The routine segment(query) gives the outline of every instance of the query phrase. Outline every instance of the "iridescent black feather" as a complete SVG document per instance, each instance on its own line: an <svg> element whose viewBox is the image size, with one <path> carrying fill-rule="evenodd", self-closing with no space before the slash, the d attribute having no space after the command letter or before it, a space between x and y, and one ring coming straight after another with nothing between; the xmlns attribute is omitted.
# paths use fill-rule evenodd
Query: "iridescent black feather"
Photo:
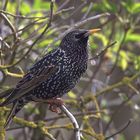
<svg viewBox="0 0 140 140"><path fill-rule="evenodd" d="M4 102L0 104L0 106L4 106L13 103L13 107L7 119L5 126L6 127L19 110L26 104L31 101L37 101L50 99L56 97L60 97L71 90L76 84L82 75L86 70L87 69L88 53L87 44L88 40L88 36L83 36L88 32L85 30L74 30L67 34L63 39L60 44L58 48L50 52L46 55L39 61L33 65L33 66L25 76L21 79L14 89L9 95Z"/></svg>

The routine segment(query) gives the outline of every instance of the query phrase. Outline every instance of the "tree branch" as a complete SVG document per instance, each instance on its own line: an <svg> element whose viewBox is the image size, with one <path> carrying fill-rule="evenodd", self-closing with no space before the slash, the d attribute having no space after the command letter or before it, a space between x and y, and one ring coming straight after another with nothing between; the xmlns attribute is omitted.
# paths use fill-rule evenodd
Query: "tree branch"
<svg viewBox="0 0 140 140"><path fill-rule="evenodd" d="M75 133L76 139L74 140L81 140L80 137L80 133L79 126L76 119L75 118L72 113L70 113L68 109L63 105L59 107L61 108L61 110L65 113L67 117L69 117L75 129Z"/></svg>
<svg viewBox="0 0 140 140"><path fill-rule="evenodd" d="M117 43L115 40L114 42L108 45L102 50L93 57L88 60L92 60L98 58L98 57L103 55L108 49L109 48Z"/></svg>
<svg viewBox="0 0 140 140"><path fill-rule="evenodd" d="M19 63L26 57L33 47L38 41L38 40L42 38L45 33L51 25L52 20L53 16L53 10L54 0L51 0L50 9L50 17L49 21L47 25L43 31L38 37L31 45L27 52L16 62L10 65L6 66L0 66L2 68L10 68L18 64Z"/></svg>
<svg viewBox="0 0 140 140"><path fill-rule="evenodd" d="M53 45L55 43L60 39L62 38L68 33L74 29L79 27L89 22L90 21L98 19L102 17L109 16L111 15L108 13L102 13L104 14L100 14L93 16L92 16L84 20L78 22L73 25L65 31L63 32L65 33L61 33L58 37L54 39L53 43L49 44L49 47Z"/></svg>
<svg viewBox="0 0 140 140"><path fill-rule="evenodd" d="M126 123L128 124L124 124L126 125L118 131L113 134L112 135L105 138L105 140L107 140L115 136L123 131L131 124L132 120L131 119Z"/></svg>

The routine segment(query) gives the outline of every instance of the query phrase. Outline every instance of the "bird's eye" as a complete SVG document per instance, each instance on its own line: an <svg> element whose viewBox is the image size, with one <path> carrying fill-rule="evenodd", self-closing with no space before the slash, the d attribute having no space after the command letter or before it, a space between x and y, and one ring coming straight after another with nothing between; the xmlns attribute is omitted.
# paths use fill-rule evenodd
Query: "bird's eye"
<svg viewBox="0 0 140 140"><path fill-rule="evenodd" d="M79 40L81 36L80 34L75 34L75 38Z"/></svg>

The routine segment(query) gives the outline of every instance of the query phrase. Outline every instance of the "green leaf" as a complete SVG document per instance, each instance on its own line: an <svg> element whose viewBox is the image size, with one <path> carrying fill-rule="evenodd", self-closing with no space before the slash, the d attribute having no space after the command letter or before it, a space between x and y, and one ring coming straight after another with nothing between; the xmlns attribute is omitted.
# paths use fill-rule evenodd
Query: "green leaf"
<svg viewBox="0 0 140 140"><path fill-rule="evenodd" d="M36 10L41 10L42 9L49 10L50 8L50 2L46 2L41 0L35 0L34 5L33 3L33 8ZM54 11L56 8L56 6L54 2Z"/></svg>
<svg viewBox="0 0 140 140"><path fill-rule="evenodd" d="M43 5L42 3L41 8L43 8L47 10L51 9L50 8L50 2L43 2Z"/></svg>
<svg viewBox="0 0 140 140"><path fill-rule="evenodd" d="M126 69L128 65L126 59L122 59L121 62L121 66L124 71Z"/></svg>
<svg viewBox="0 0 140 140"><path fill-rule="evenodd" d="M129 13L132 13L132 8L133 4L132 0L124 0L126 1L122 1L121 4Z"/></svg>
<svg viewBox="0 0 140 140"><path fill-rule="evenodd" d="M7 7L7 9L5 9L11 13L15 13L16 9L15 10L16 4L17 3L14 3L8 2Z"/></svg>
<svg viewBox="0 0 140 140"><path fill-rule="evenodd" d="M138 3L134 3L132 9L133 13L139 13L140 11L140 2Z"/></svg>
<svg viewBox="0 0 140 140"><path fill-rule="evenodd" d="M56 46L57 47L60 43L62 41L58 40L59 41L55 42L54 46Z"/></svg>
<svg viewBox="0 0 140 140"><path fill-rule="evenodd" d="M96 50L98 47L98 45L94 43L90 43L90 47L92 50Z"/></svg>
<svg viewBox="0 0 140 140"><path fill-rule="evenodd" d="M96 50L98 47L98 45L94 43L94 41L92 37L90 37L89 40L89 46L91 49L92 50Z"/></svg>
<svg viewBox="0 0 140 140"><path fill-rule="evenodd" d="M71 98L76 99L77 96L75 94L75 92L74 94L71 90L69 93L68 91L68 96Z"/></svg>
<svg viewBox="0 0 140 140"><path fill-rule="evenodd" d="M121 52L120 50L120 58L119 65L124 71L128 66L128 57L126 52L122 50Z"/></svg>
<svg viewBox="0 0 140 140"><path fill-rule="evenodd" d="M128 41L135 42L140 42L140 34L128 32L126 36L125 42L130 42Z"/></svg>
<svg viewBox="0 0 140 140"><path fill-rule="evenodd" d="M40 0L35 0L33 6L33 8L37 10L41 8L41 5L42 1Z"/></svg>
<svg viewBox="0 0 140 140"><path fill-rule="evenodd" d="M93 7L92 11L93 10L97 12L110 12L114 13L117 12L117 5L116 4L112 2L107 0L103 0L102 2L98 3L94 3ZM85 10L85 9L84 8L84 10Z"/></svg>
<svg viewBox="0 0 140 140"><path fill-rule="evenodd" d="M21 5L21 6L20 10L23 15L25 15L31 12L31 9L29 4L25 2L24 1Z"/></svg>
<svg viewBox="0 0 140 140"><path fill-rule="evenodd" d="M131 0L125 0L127 1L122 1L121 4L129 13L134 14L139 13L140 11L140 2L134 2Z"/></svg>
<svg viewBox="0 0 140 140"><path fill-rule="evenodd" d="M94 37L95 37L101 40L104 46L106 46L108 42L108 40L106 36L100 33L96 33L95 35L94 33Z"/></svg>
<svg viewBox="0 0 140 140"><path fill-rule="evenodd" d="M140 69L140 56L135 56L134 59L134 67L137 71L138 70Z"/></svg>
<svg viewBox="0 0 140 140"><path fill-rule="evenodd" d="M102 7L101 9L101 4L96 4L96 2L93 6L92 10L98 12L104 12L106 10ZM85 9L87 8L84 9L83 7L83 11L87 11Z"/></svg>
<svg viewBox="0 0 140 140"><path fill-rule="evenodd" d="M45 48L43 47L49 46L47 45L53 42L53 39L51 39L47 38L49 39L43 41L39 43L39 47L41 48Z"/></svg>
<svg viewBox="0 0 140 140"><path fill-rule="evenodd" d="M117 12L117 8L115 3L111 3L113 2L107 0L103 0L103 5L105 6L106 10L110 12L115 12L113 13Z"/></svg>

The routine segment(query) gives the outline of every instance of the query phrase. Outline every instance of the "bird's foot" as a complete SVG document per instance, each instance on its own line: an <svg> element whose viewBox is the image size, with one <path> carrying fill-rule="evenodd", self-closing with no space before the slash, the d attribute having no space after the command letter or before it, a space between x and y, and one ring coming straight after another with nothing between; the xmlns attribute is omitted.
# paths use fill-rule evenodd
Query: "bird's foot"
<svg viewBox="0 0 140 140"><path fill-rule="evenodd" d="M57 113L61 113L61 111L59 107L63 105L64 105L64 103L62 99L60 98L55 98L47 100L47 102L49 105L49 110L51 110L53 112Z"/></svg>

